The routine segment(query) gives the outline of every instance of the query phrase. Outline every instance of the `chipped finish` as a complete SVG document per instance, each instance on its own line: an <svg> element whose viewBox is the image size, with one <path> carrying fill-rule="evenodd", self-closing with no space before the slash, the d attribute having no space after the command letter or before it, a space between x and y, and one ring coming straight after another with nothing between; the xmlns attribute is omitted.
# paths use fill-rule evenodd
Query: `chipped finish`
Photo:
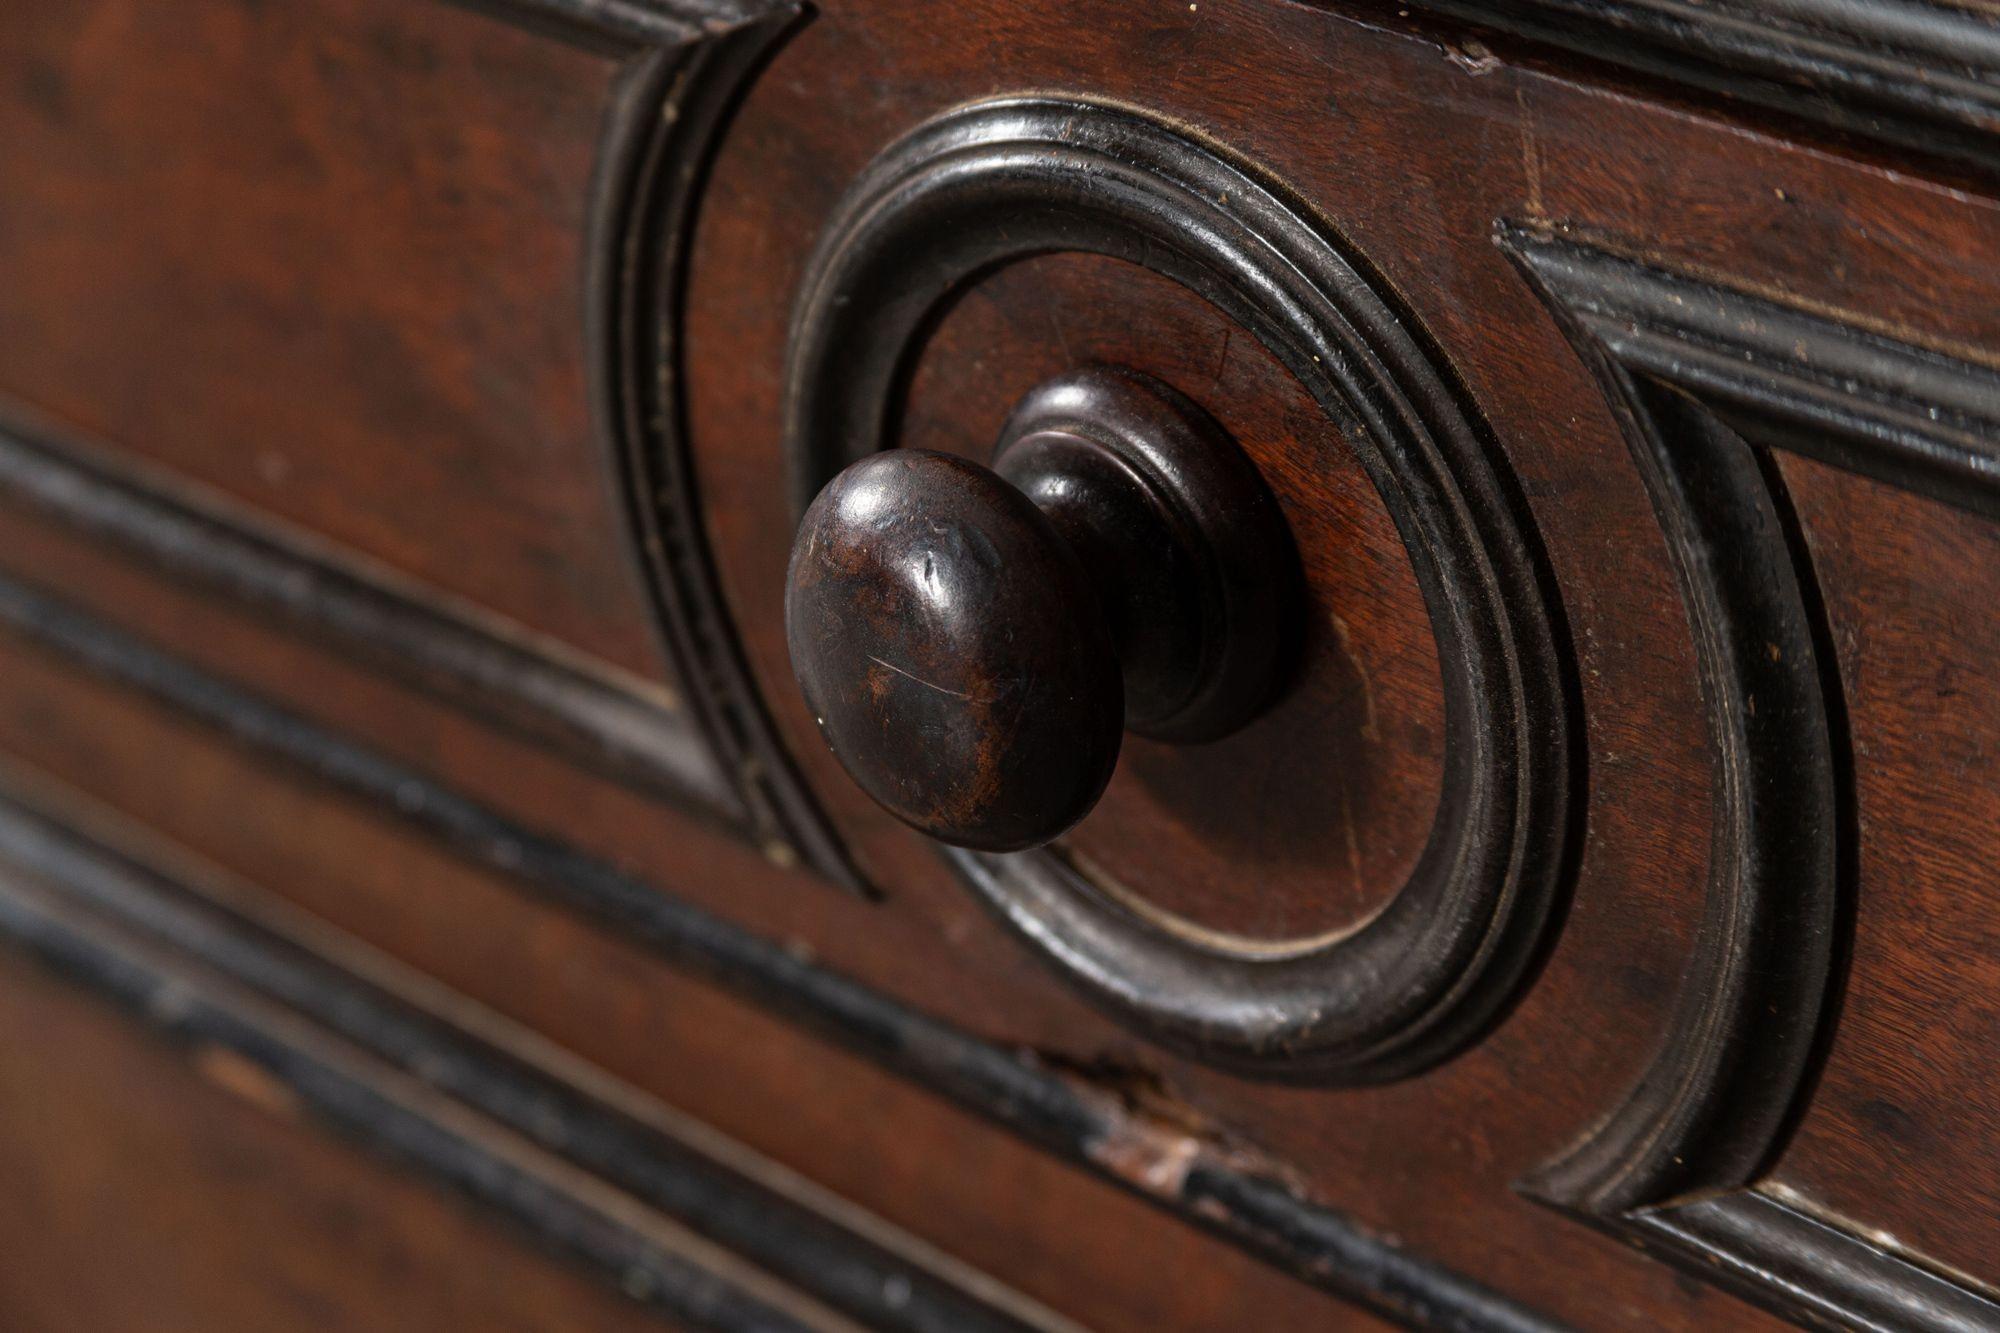
<svg viewBox="0 0 2000 1333"><path fill-rule="evenodd" d="M1116 1100L810 961L539 830L521 825L401 765L209 675L44 594L0 576L0 624L83 670L158 702L348 799L361 800L441 850L502 875L544 901L560 904L658 953L663 959L955 1102L1008 1132L1131 1189L1137 1182L1109 1169L1094 1145L1127 1138ZM1239 1154L1201 1152L1174 1195L1147 1195L1287 1273L1403 1322L1459 1330L1522 1333L1559 1327L1491 1290L1368 1232L1344 1214L1306 1197L1287 1181L1244 1168Z"/></svg>
<svg viewBox="0 0 2000 1333"><path fill-rule="evenodd" d="M690 628L682 684L752 803L790 782L782 748L752 743L762 703L878 899L816 888L827 859L773 807L744 842L384 681L206 589L10 506L8 571L158 649L123 659L77 622L9 592L4 748L298 906L427 972L1097 1328L1341 1327L1356 1320L1292 1274L1413 1322L1479 1321L1432 1273L1399 1290L1392 1260L1407 1247L1585 1327L1768 1328L1777 1318L1664 1265L1802 1286L1854 1323L1889 1322L1838 1279L1902 1280L1892 1264L1850 1268L1807 1227L1745 1228L1740 1189L1649 1209L1619 1238L1506 1188L1617 1104L1662 1043L1700 943L1712 767L1691 622L1614 409L1488 232L1498 216L1994 366L2000 218L1986 185L1777 114L1631 75L1621 56L1661 53L1653 33L1596 29L1597 60L1388 5L1237 0L1135 7L1117 0L823 0L777 45L742 37L679 64L647 54L768 10L694 0L557 0L485 5L534 31L390 0L194 0L135 61L133 0L32 0L6 30L5 104L31 152L0 246L46 301L3 340L16 367L62 345L80 362L153 371L151 395L106 429L81 400L69 423L139 453L201 399L291 406L297 423L216 412L210 454L280 508L332 468L351 474L301 521L312 529L371 516L499 589L520 621L618 632L628 669L658 668L636 589L561 559L536 513L589 514L616 493L666 513L639 537ZM1044 89L1130 110L1270 169L1266 195L1333 237L1426 351L1533 521L1577 643L1574 903L1520 1003L1424 1078L1336 1092L1267 1086L1137 1037L1085 1009L973 903L947 864L854 789L821 745L787 670L781 600L792 522L781 439L786 312L837 197L885 144L968 100ZM1075 843L1133 903L1272 953L1354 928L1396 895L1439 812L1446 707L1424 593L1348 428L1328 418L1259 329L1150 268L1184 233L1129 258L1048 252L969 277L903 365L884 443L946 448L988 440L1028 385L1078 363L1134 365L1200 399L1270 476L1314 579L1307 676L1281 709L1217 747L1138 741ZM1995 1021L1995 903L1986 891L2000 728L1988 666L2000 658L2000 537L1962 451L1936 455L1939 505L1883 479L1780 452L1770 457L1810 542L1855 722L1862 892L1840 1023L1758 1193L1789 1185L1804 1213L1932 1274L1983 1273L1996 1233L1996 1108L1982 1095ZM147 262L144 192L127 212L75 187L110 156L188 167L148 175L174 238L247 256L269 332L323 354L334 375L270 373L250 339L201 358L211 269ZM1742 308L1653 344L1670 365L1734 377L1741 408L1768 384L1815 381L1823 404L1887 358L1733 356ZM621 489L587 448L575 326L584 286L621 372L605 424L632 424L640 456ZM227 55L287 32L285 96L234 134L199 133L168 84L225 108L260 81ZM1897 0L1682 5L1687 34L1870 20ZM426 381L504 408L478 436L440 435L398 402ZM89 1260L27 1217L17 1291L55 1290ZM1914 376L1864 395L1887 432L1953 401ZM602 163L603 265L587 275L576 249L590 163ZM321 425L355 419L357 382L373 383L370 440L329 451ZM453 500L512 478L522 502L468 525ZM491 234L425 188L444 180L501 208ZM96 229L141 263L123 270L63 241ZM88 1083L75 1051L49 1043L50 1085ZM1780 90L1806 116L1838 83L1813 77ZM668 207L624 209L641 160ZM538 454L584 485L550 507ZM293 158L336 169L323 193L294 188ZM1848 54L1899 58L1890 22ZM355 340L354 296L394 308ZM1808 425L1798 447L1847 443L1845 426ZM1965 42L1923 61L1944 88ZM570 428L511 433L567 403ZM38 214L54 246L18 246ZM515 58L463 60L503 37ZM459 35L398 41L418 21ZM189 24L222 40L170 45Z"/></svg>

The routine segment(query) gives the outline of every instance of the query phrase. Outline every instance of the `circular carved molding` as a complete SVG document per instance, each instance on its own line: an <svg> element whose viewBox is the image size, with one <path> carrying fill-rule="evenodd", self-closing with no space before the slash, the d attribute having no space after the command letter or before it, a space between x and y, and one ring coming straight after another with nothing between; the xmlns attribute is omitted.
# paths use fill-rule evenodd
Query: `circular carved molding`
<svg viewBox="0 0 2000 1333"><path fill-rule="evenodd" d="M1149 1036L1192 1056L1261 1076L1340 1083L1379 1082L1410 1075L1454 1053L1494 1020L1537 953L1563 871L1571 748L1552 612L1496 450L1475 424L1415 330L1323 222L1268 179L1166 124L1123 108L1070 100L1026 98L982 102L942 115L884 151L851 188L810 263L794 316L784 407L797 513L842 467L894 443L902 387L932 320L956 291L998 266L1038 254L1078 250L1125 259L1185 285L1249 330L1296 376L1359 454L1399 530L1428 608L1443 675L1447 740L1441 797L1427 845L1402 889L1369 919L1335 936L1273 949L1199 936L1087 880L1055 850L1003 855L945 851L1000 915L1088 996Z"/></svg>

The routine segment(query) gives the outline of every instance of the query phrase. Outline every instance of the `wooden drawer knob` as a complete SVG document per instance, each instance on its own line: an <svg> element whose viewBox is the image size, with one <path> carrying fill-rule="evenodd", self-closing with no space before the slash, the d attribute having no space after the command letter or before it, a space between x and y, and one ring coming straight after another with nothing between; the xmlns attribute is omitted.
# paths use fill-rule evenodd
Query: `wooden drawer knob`
<svg viewBox="0 0 2000 1333"><path fill-rule="evenodd" d="M854 781L897 818L946 842L989 851L1025 850L1059 837L1088 813L1111 778L1124 729L1184 743L1215 739L1239 728L1272 700L1290 651L1301 601L1297 558L1280 509L1251 462L1213 421L1172 389L1131 372L1092 367L1034 388L1009 416L990 469L950 454L900 449L874 454L844 469L812 501L797 533L788 574L786 625L792 665L823 735Z"/></svg>

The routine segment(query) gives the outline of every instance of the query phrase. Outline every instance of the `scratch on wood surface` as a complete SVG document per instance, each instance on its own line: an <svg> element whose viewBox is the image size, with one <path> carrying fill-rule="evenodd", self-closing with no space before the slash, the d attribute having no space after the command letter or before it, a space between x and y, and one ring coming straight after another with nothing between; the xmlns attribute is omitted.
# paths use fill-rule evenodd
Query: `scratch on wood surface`
<svg viewBox="0 0 2000 1333"><path fill-rule="evenodd" d="M1526 209L1530 217L1538 221L1546 221L1542 184L1542 161L1534 114L1528 105L1524 88L1517 88L1515 94L1521 117L1522 161L1527 191Z"/></svg>
<svg viewBox="0 0 2000 1333"><path fill-rule="evenodd" d="M1379 742L1380 734L1378 725L1377 706L1372 679L1364 661L1353 649L1349 625L1336 613L1330 613L1329 618L1334 630L1339 651L1353 672L1360 689L1363 708L1363 718L1360 734L1363 739L1372 742Z"/></svg>
<svg viewBox="0 0 2000 1333"><path fill-rule="evenodd" d="M1358 841L1358 831L1353 813L1351 797L1344 784L1340 793L1340 808L1350 872L1354 886L1358 889L1364 884Z"/></svg>
<svg viewBox="0 0 2000 1333"><path fill-rule="evenodd" d="M972 695L950 689L929 681L872 654L868 654L869 660L886 669L934 691L963 700L969 700Z"/></svg>

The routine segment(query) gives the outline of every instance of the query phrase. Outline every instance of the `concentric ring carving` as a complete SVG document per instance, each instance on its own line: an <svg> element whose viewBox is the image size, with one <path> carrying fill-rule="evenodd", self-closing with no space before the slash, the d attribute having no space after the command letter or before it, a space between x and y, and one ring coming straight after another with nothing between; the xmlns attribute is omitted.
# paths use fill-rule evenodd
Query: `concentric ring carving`
<svg viewBox="0 0 2000 1333"><path fill-rule="evenodd" d="M1442 669L1446 743L1438 815L1415 869L1387 905L1345 934L1284 950L1237 951L1145 918L1090 884L1057 853L946 853L998 913L1092 999L1157 1040L1198 1058L1268 1077L1360 1084L1404 1077L1449 1056L1494 1021L1537 952L1564 869L1571 751L1554 616L1499 458L1410 323L1320 219L1257 172L1166 124L1127 109L1071 100L1018 97L975 104L938 117L887 149L853 185L815 252L795 311L784 410L797 510L845 464L894 443L901 390L931 320L955 292L998 266L1039 254L1075 250L1125 259L1181 283L1236 320L1287 366L1356 449L1399 529L1428 608Z"/></svg>

